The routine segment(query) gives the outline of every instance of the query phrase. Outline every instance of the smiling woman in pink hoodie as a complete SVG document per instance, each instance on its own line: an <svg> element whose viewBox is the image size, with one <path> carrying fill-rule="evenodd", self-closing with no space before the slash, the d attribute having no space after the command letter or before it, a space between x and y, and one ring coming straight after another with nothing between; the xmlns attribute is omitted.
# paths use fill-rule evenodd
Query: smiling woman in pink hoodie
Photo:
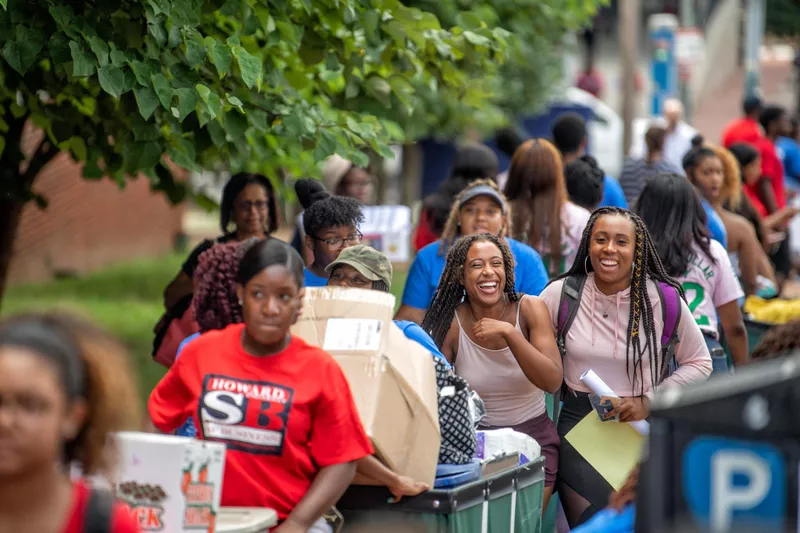
<svg viewBox="0 0 800 533"><path fill-rule="evenodd" d="M585 278L576 315L564 337L562 358L564 382L563 405L558 423L561 445L557 488L571 527L584 522L607 504L612 488L605 480L563 437L593 409L588 396L590 390L579 379L590 368L621 398L620 404L612 413L624 422L647 419L649 412L650 400L657 389L705 380L711 372L712 364L703 336L685 302L679 283L667 275L642 220L629 211L611 207L596 210L587 224L572 268L545 289L541 296L549 310L553 328L557 330L559 310L565 279L570 277ZM669 362L662 352L661 337L664 327L659 281L670 291L678 291L681 317L677 325L678 342L673 356L679 367L669 376Z"/></svg>

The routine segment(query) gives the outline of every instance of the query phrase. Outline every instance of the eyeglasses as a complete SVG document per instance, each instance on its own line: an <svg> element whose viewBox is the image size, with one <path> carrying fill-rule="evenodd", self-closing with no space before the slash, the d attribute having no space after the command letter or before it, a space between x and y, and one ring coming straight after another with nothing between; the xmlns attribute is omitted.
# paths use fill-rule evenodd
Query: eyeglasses
<svg viewBox="0 0 800 533"><path fill-rule="evenodd" d="M259 211L267 209L269 203L265 200L247 201L236 201L234 205L236 209L245 212L247 212L254 208Z"/></svg>
<svg viewBox="0 0 800 533"><path fill-rule="evenodd" d="M314 237L315 240L322 242L330 248L335 249L341 247L345 242L349 245L355 245L362 241L363 236L360 232L349 235L345 238L335 237L324 239Z"/></svg>

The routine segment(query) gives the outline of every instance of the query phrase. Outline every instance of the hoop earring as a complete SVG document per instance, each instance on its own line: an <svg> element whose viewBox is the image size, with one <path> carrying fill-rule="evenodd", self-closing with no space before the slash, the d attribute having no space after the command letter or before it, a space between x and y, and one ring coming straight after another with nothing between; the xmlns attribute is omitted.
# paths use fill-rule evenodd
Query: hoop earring
<svg viewBox="0 0 800 533"><path fill-rule="evenodd" d="M589 258L587 255L584 262L585 272L587 276L589 275L588 264Z"/></svg>

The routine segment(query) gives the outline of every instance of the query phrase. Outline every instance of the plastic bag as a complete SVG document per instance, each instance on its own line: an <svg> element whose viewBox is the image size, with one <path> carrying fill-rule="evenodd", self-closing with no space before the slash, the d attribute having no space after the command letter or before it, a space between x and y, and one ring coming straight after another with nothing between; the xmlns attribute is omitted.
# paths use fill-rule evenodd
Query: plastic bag
<svg viewBox="0 0 800 533"><path fill-rule="evenodd" d="M486 414L486 409L483 401L475 390L470 390L469 395L469 409L473 424L476 429Z"/></svg>

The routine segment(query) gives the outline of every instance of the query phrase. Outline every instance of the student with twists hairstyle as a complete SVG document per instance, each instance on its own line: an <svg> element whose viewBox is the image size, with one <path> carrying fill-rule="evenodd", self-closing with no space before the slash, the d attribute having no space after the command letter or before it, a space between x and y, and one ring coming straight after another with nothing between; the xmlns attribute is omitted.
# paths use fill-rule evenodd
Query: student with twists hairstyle
<svg viewBox="0 0 800 533"><path fill-rule="evenodd" d="M555 392L562 384L561 358L548 319L548 309L538 297L518 294L514 288L514 258L507 244L494 234L482 233L462 237L448 250L447 261L439 287L422 324L424 330L429 331L444 355L485 402L486 414L482 421L483 429L509 428L529 435L539 443L546 460L544 504L545 510L555 484L558 465L559 441L556 429L546 410L544 392Z"/></svg>
<svg viewBox="0 0 800 533"><path fill-rule="evenodd" d="M325 351L291 335L290 328L299 315L302 303L304 270L301 257L288 245L273 238L254 244L241 259L237 275L237 294L241 302L244 323L205 333L189 345L151 394L148 406L153 425L160 431L172 432L194 413L200 413L198 438L226 444L227 450L221 505L271 508L276 510L280 523L273 533L288 533L329 530L321 517L341 496L353 478L358 460L374 452L360 421L347 381L337 362ZM253 432L268 432L272 437L267 441L254 442L248 435ZM236 403L232 394L244 394L248 400L245 404Z"/></svg>
<svg viewBox="0 0 800 533"><path fill-rule="evenodd" d="M568 201L561 155L554 145L545 139L533 139L525 142L515 153L512 159L505 191L514 213L513 221L516 237L540 252L550 277L559 275L571 266L584 227L590 216L588 211Z"/></svg>
<svg viewBox="0 0 800 533"><path fill-rule="evenodd" d="M300 179L295 184L295 191L304 210L302 218L304 233L304 244L312 259L305 269L304 285L310 287L321 287L327 284L327 276L325 269L338 255L343 249L360 243L363 237L358 227L364 220L360 202L354 198L342 196L332 196L319 181L311 179Z"/></svg>
<svg viewBox="0 0 800 533"><path fill-rule="evenodd" d="M45 313L10 317L0 322L0 487L0 531L20 533L84 533L94 520L102 520L108 533L137 533L139 528L136 520L123 505L115 503L110 494L92 490L85 481L70 481L70 467L76 467L86 476L102 476L112 480L115 465L110 464L107 443L113 432L134 430L140 428L139 401L125 349L108 335L83 320L68 315Z"/></svg>
<svg viewBox="0 0 800 533"><path fill-rule="evenodd" d="M646 224L667 273L680 282L687 298L688 306L696 322L704 334L709 350L722 350L719 340L718 315L734 364L738 366L746 362L748 354L748 338L738 300L745 297L726 251L720 243L711 239L706 226L705 214L695 189L682 175L666 174L657 177L646 184L639 197L635 211ZM714 372L727 372L727 362L724 357L714 357Z"/></svg>
<svg viewBox="0 0 800 533"><path fill-rule="evenodd" d="M657 283L661 281L677 300L681 317L691 317L679 282L667 274L645 224L637 215L619 208L603 207L594 212L586 227L572 268L548 286L541 295L549 310L551 325L557 332L564 285L568 276L583 281L583 288L579 293L575 318L564 333L562 346L564 377L563 404L558 421L558 432L561 439L558 490L570 527L584 522L608 502L611 486L563 437L593 410L589 397L590 389L579 380L586 371L593 370L621 399L611 414L626 422L646 419L649 414L649 405L656 388L669 387L705 380L712 371L711 359L701 331L694 320L679 319L676 329L678 343L673 356L679 367L667 378L671 363L662 351L661 338L665 322L661 299L662 290Z"/></svg>

